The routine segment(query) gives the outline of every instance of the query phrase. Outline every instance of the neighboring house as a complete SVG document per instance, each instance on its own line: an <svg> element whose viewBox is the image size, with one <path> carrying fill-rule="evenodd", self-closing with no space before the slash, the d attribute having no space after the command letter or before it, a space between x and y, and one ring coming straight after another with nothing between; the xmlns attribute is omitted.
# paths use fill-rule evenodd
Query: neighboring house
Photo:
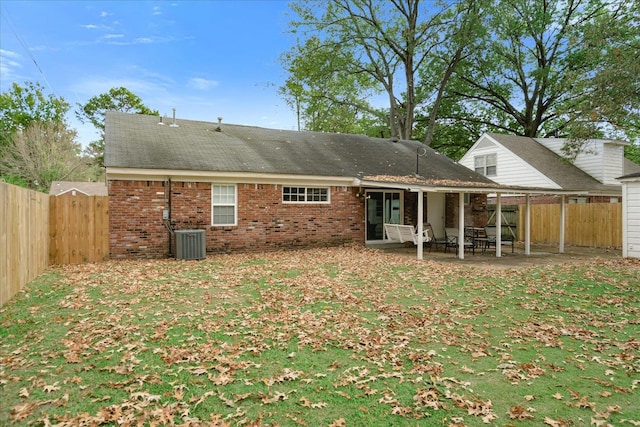
<svg viewBox="0 0 640 427"><path fill-rule="evenodd" d="M61 181L53 181L51 185L49 194L55 196L59 196L64 194L92 196L94 195L99 196L108 196L108 190L105 182L83 182Z"/></svg>
<svg viewBox="0 0 640 427"><path fill-rule="evenodd" d="M486 194L508 190L484 176L468 169L416 141L380 139L363 136L300 131L287 131L200 121L178 120L170 124L154 116L108 112L105 119L105 161L109 196L111 257L162 257L174 254L172 235L177 230L205 230L207 252L255 251L350 242L366 243L385 242L383 224L390 223L418 225L428 221L438 230L443 230L446 223L486 225ZM462 205L467 193L470 204Z"/></svg>
<svg viewBox="0 0 640 427"><path fill-rule="evenodd" d="M617 178L622 184L623 203L622 226L623 230L622 247L623 257L629 257L640 258L640 171Z"/></svg>
<svg viewBox="0 0 640 427"><path fill-rule="evenodd" d="M533 138L491 133L486 133L468 150L459 163L501 184L508 185L546 188L556 190L573 191L567 202L619 202L622 194L621 184L615 180L619 176L640 171L640 166L624 158L624 147L626 142L610 140L589 140L582 151L572 163L562 157L561 149L567 140L558 138ZM531 203L559 203L558 195L548 195L532 198ZM523 204L523 197L505 197L505 204Z"/></svg>

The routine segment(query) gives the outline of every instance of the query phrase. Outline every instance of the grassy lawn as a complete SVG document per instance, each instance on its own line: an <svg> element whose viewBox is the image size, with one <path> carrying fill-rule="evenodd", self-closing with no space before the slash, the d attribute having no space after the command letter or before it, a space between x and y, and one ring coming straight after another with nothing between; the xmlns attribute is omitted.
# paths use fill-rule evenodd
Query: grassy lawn
<svg viewBox="0 0 640 427"><path fill-rule="evenodd" d="M636 260L596 261L583 264L504 270L485 270L412 259L357 247L213 257L197 262L167 260L105 263L51 268L0 310L0 425L89 426L178 425L385 426L476 425L523 426L640 425L640 263Z"/></svg>

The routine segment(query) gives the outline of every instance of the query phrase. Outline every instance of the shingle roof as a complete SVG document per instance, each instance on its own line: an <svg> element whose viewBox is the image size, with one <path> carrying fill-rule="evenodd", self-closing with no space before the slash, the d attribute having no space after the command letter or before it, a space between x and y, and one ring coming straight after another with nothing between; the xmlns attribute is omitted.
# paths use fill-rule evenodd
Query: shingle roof
<svg viewBox="0 0 640 427"><path fill-rule="evenodd" d="M494 184L491 180L472 171L416 141L401 140L396 143L386 139L355 135L299 131L278 130L222 123L218 132L218 123L186 120L176 120L177 127L171 126L172 122L165 120L163 125L158 124L160 117L112 112L107 112L105 120L105 167L110 168L130 168L261 173L362 178L366 176L407 176L415 174L417 153L427 153L418 158L418 173L426 179L459 181L458 183L475 183Z"/></svg>
<svg viewBox="0 0 640 427"><path fill-rule="evenodd" d="M567 190L602 191L602 192L619 191L619 187L615 186L602 184L596 179L579 168L562 158L552 151L532 138L512 135L508 135L493 133L486 134L516 155L524 160L547 177L559 185L562 189Z"/></svg>
<svg viewBox="0 0 640 427"><path fill-rule="evenodd" d="M634 173L628 174L620 177L616 179L622 179L620 180L635 178L640 178L640 172L636 172Z"/></svg>
<svg viewBox="0 0 640 427"><path fill-rule="evenodd" d="M630 160L624 157L623 162L623 174L627 175L632 174L640 174L640 165L637 164Z"/></svg>
<svg viewBox="0 0 640 427"><path fill-rule="evenodd" d="M83 182L61 181L52 181L49 194L57 196L75 190L87 195L106 196L108 195L108 190L105 182Z"/></svg>

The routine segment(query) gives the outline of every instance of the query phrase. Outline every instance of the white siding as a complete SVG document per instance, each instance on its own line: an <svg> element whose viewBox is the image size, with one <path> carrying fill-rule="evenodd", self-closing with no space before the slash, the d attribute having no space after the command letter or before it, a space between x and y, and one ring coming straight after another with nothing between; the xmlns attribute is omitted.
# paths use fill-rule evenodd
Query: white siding
<svg viewBox="0 0 640 427"><path fill-rule="evenodd" d="M622 144L603 140L590 140L586 144L582 152L576 158L573 163L577 167L581 169L602 183L609 185L616 185L620 183L614 179L623 175L623 167L624 149ZM561 149L563 145L567 142L567 139L555 138L536 138L537 141L557 154L563 156Z"/></svg>
<svg viewBox="0 0 640 427"><path fill-rule="evenodd" d="M497 153L497 161L496 176L487 176L492 180L500 184L507 185L528 186L555 189L559 189L561 187L522 159L488 137L484 136L460 159L459 163L469 169L474 170L474 158L476 156Z"/></svg>
<svg viewBox="0 0 640 427"><path fill-rule="evenodd" d="M626 252L625 256L629 257L640 258L640 182L628 182L623 185L623 202L624 206L623 221L624 219L623 230L626 232L623 241L623 253Z"/></svg>
<svg viewBox="0 0 640 427"><path fill-rule="evenodd" d="M583 148L583 151L579 153L573 162L574 165L590 175L600 182L603 182L604 177L603 154L603 140L589 140ZM557 138L559 139L549 138L545 139L535 139L540 143L553 151L558 155L563 156L561 149L567 141L567 139Z"/></svg>
<svg viewBox="0 0 640 427"><path fill-rule="evenodd" d="M604 156L603 161L603 183L610 185L619 185L620 183L615 179L623 175L624 146L617 144L605 143L603 152Z"/></svg>

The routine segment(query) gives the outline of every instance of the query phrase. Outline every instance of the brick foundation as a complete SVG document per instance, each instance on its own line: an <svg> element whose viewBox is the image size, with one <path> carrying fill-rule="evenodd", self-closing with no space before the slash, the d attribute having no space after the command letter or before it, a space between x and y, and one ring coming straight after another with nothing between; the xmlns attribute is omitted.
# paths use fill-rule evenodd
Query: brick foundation
<svg viewBox="0 0 640 427"><path fill-rule="evenodd" d="M358 188L344 187L330 187L330 204L286 204L282 202L282 186L268 184L237 184L237 226L211 226L211 184L200 182L175 182L171 182L171 221L174 229L206 229L206 248L208 253L271 250L285 248L333 245L348 242L364 242L364 202L356 196ZM168 183L159 181L109 181L110 236L110 258L159 258L169 256L169 233L162 220L163 210L168 209Z"/></svg>

